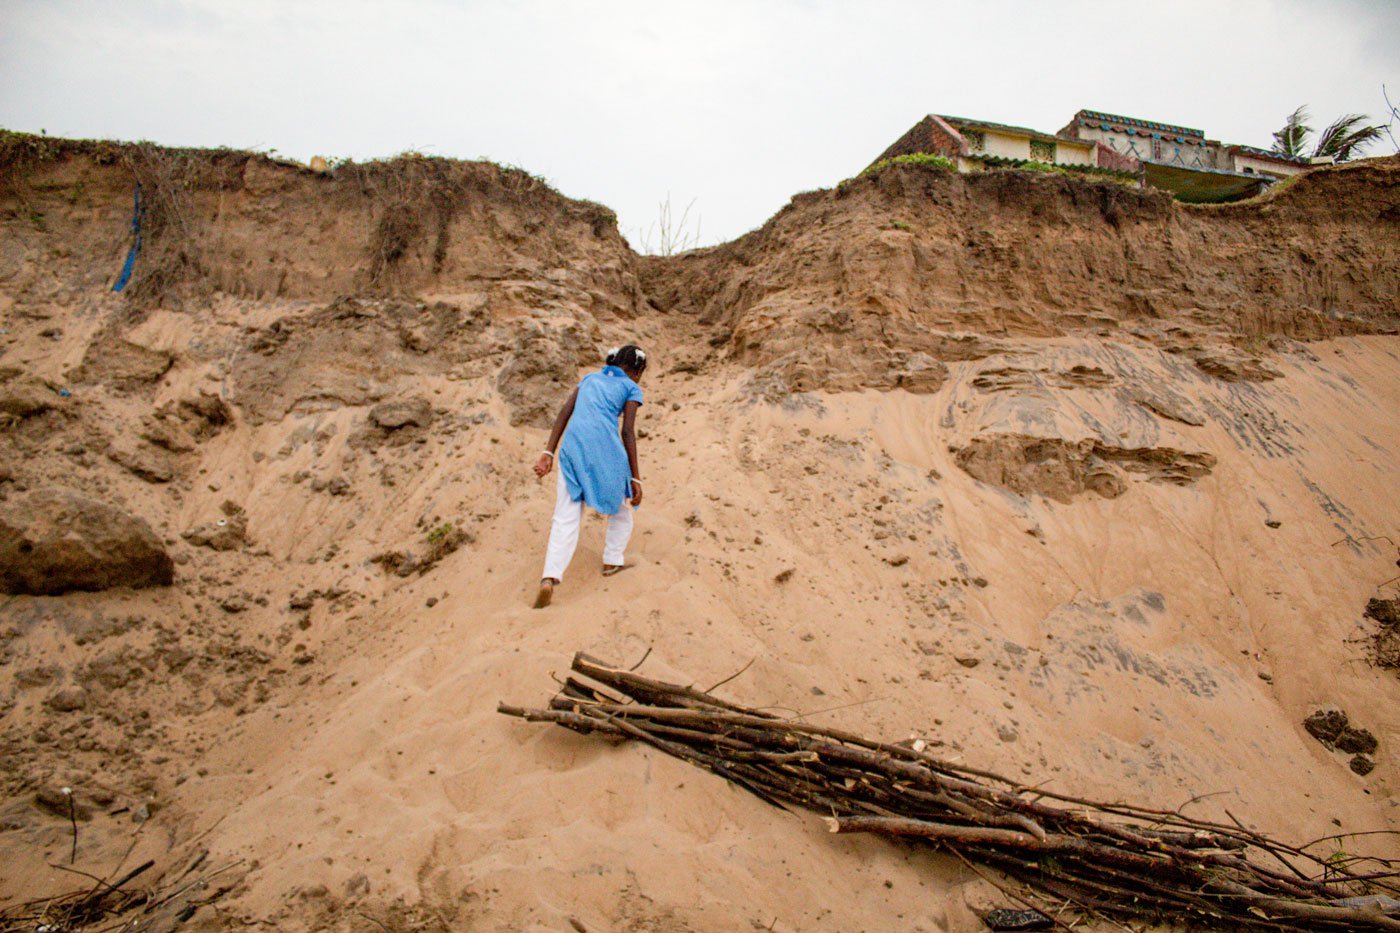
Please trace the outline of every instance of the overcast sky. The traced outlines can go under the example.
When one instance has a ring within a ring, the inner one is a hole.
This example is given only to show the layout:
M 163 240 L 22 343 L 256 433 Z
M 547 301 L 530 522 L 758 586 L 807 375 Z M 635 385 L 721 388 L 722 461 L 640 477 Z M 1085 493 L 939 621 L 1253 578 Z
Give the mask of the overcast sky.
M 336 0 L 0 0 L 0 127 L 65 136 L 152 140 L 163 144 L 271 149 L 304 160 L 315 154 L 366 159 L 409 150 L 518 164 L 572 195 L 616 208 L 623 231 L 637 247 L 667 196 L 678 211 L 694 199 L 704 243 L 729 239 L 759 225 L 797 192 L 832 185 L 859 170 L 925 113 L 939 112 L 1056 130 L 1082 107 L 1200 128 L 1213 138 L 1264 146 L 1290 111 L 1307 102 L 1320 126 L 1344 111 L 1383 114 L 1382 83 L 1400 104 L 1400 0 L 963 0 L 959 2 L 788 0 L 589 2 L 582 0 Z

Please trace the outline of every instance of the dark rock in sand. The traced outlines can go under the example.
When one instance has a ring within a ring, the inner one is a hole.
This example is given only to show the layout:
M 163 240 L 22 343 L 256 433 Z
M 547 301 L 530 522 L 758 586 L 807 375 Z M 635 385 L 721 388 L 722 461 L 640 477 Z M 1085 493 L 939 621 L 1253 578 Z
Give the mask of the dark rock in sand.
M 349 482 L 342 477 L 335 477 L 329 480 L 318 478 L 312 481 L 311 486 L 312 491 L 319 492 L 323 491 L 335 496 L 342 496 L 347 495 L 352 491 Z
M 25 418 L 40 414 L 58 406 L 62 398 L 40 380 L 26 376 L 20 376 L 6 381 L 0 381 L 0 414 L 10 415 L 20 418 Z
M 1205 425 L 1205 416 L 1186 397 L 1161 385 L 1145 385 L 1134 388 L 1129 394 L 1134 402 L 1161 417 L 1193 426 Z
M 38 808 L 52 815 L 66 819 L 75 818 L 84 822 L 92 818 L 93 808 L 82 798 L 88 796 L 72 788 L 55 784 L 45 784 L 36 792 L 35 803 Z
M 1198 368 L 1210 375 L 1227 382 L 1237 383 L 1244 382 L 1261 382 L 1281 378 L 1283 374 L 1269 366 L 1258 358 L 1226 347 L 1210 347 L 1206 348 L 1196 348 L 1190 352 Z
M 424 397 L 414 397 L 406 399 L 381 402 L 370 409 L 368 417 L 379 428 L 392 431 L 407 426 L 426 427 L 431 423 L 433 415 L 431 404 Z
M 197 394 L 179 400 L 174 412 L 184 421 L 185 425 L 198 439 L 203 440 L 218 433 L 222 428 L 233 422 L 233 410 L 222 398 L 216 395 L 200 390 Z
M 126 446 L 116 444 L 109 446 L 106 454 L 108 458 L 144 481 L 157 484 L 170 482 L 174 476 L 173 468 L 166 455 L 161 451 L 149 445 Z
M 0 592 L 37 595 L 57 595 L 74 590 L 102 590 L 119 586 L 140 587 L 168 585 L 173 581 L 174 562 L 147 522 L 107 504 L 60 489 L 42 489 L 8 502 L 0 513 Z
M 15 686 L 22 689 L 49 685 L 62 679 L 63 669 L 56 665 L 47 664 L 22 669 L 15 672 L 13 681 Z
M 998 908 L 982 913 L 982 920 L 989 930 L 1010 932 L 1017 931 L 1036 931 L 1052 929 L 1056 922 L 1050 917 L 1036 910 L 1027 910 L 1011 908 Z
M 1348 720 L 1344 711 L 1336 708 L 1318 709 L 1304 720 L 1303 724 L 1306 730 L 1317 739 L 1325 744 L 1333 745 L 1346 728 Z
M 196 441 L 180 422 L 171 419 L 148 416 L 144 419 L 140 435 L 142 439 L 168 452 L 177 454 L 189 452 L 195 449 Z
M 1382 627 L 1389 628 L 1400 627 L 1400 598 L 1386 600 L 1384 599 L 1373 598 L 1368 601 L 1365 611 L 1365 616 L 1379 623 Z
M 246 543 L 247 520 L 243 509 L 234 502 L 226 500 L 221 507 L 225 517 L 213 521 L 199 524 L 184 532 L 181 536 L 193 545 L 205 547 L 220 551 L 236 550 Z
M 1343 752 L 1369 754 L 1376 750 L 1378 743 L 1374 735 L 1368 729 L 1353 727 L 1347 727 L 1334 742 L 1337 749 Z
M 1350 769 L 1355 773 L 1363 776 L 1368 774 L 1375 768 L 1375 764 L 1374 760 L 1365 755 L 1357 754 L 1350 760 L 1349 765 Z
M 161 379 L 174 363 L 174 356 L 167 351 L 152 349 L 120 338 L 111 337 L 95 341 L 89 347 L 80 366 L 69 375 L 76 381 L 84 383 L 101 383 L 119 390 L 128 390 L 151 384 Z
M 70 686 L 58 689 L 48 696 L 44 702 L 47 707 L 58 712 L 70 712 L 80 710 L 87 706 L 87 694 L 84 688 L 77 686 Z
M 130 646 L 126 646 L 102 654 L 91 660 L 76 672 L 77 679 L 84 684 L 90 685 L 95 684 L 108 690 L 120 690 L 146 677 L 148 672 L 143 665 L 140 653 Z

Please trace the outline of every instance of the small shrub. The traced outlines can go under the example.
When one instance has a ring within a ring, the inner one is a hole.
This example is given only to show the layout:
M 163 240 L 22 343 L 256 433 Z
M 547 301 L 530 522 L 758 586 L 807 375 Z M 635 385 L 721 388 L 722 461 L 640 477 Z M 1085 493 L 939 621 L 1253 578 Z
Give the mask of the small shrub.
M 140 200 L 142 247 L 133 278 L 127 290 L 128 297 L 138 305 L 154 304 L 182 293 L 201 293 L 209 289 L 200 245 L 204 230 L 198 219 L 194 204 L 195 192 L 217 188 L 221 178 L 217 153 L 167 148 L 142 141 L 123 147 L 121 158 L 141 187 Z
M 594 237 L 603 238 L 609 230 L 616 230 L 618 221 L 616 213 L 611 209 L 599 203 L 587 200 L 577 202 L 582 206 L 585 218 L 590 225 Z
M 43 136 L 11 131 L 0 128 L 0 187 L 8 187 L 13 185 L 15 179 L 36 164 L 57 158 L 62 153 L 58 143 Z
M 981 161 L 990 169 L 996 169 L 1048 173 L 1058 173 L 1074 176 L 1094 178 L 1121 184 L 1128 187 L 1136 187 L 1138 182 L 1136 173 L 1096 166 L 1058 164 L 1035 160 L 1019 159 L 1004 157 L 982 157 Z
M 431 530 L 426 537 L 426 549 L 423 561 L 424 568 L 431 567 L 456 550 L 469 539 L 468 533 L 453 523 L 442 523 Z
M 421 567 L 420 563 L 412 553 L 395 550 L 389 550 L 370 557 L 370 562 L 379 566 L 385 573 L 398 576 L 405 577 Z
M 908 231 L 912 229 L 912 225 L 907 222 L 900 220 L 893 220 L 888 224 L 886 225 L 886 229 L 891 229 L 901 231 Z
M 370 562 L 379 565 L 385 573 L 401 577 L 407 577 L 413 574 L 424 575 L 434 568 L 437 564 L 464 544 L 474 540 L 473 534 L 450 522 L 444 522 L 435 527 L 425 535 L 423 553 L 421 557 L 410 551 L 388 550 L 370 558 Z
M 944 156 L 931 153 L 911 153 L 880 161 L 870 166 L 860 173 L 861 177 L 877 174 L 890 165 L 900 164 L 915 165 L 946 171 L 955 171 L 957 166 L 954 161 Z

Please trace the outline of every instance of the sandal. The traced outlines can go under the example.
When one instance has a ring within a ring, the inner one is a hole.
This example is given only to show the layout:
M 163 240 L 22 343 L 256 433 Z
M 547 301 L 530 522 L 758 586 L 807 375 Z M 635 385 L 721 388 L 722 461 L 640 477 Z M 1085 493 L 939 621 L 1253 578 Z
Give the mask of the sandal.
M 625 564 L 617 565 L 610 565 L 604 564 L 602 571 L 602 575 L 605 577 L 611 576 L 622 571 L 630 566 Z
M 546 578 L 541 580 L 533 608 L 538 609 L 545 608 L 551 604 L 554 588 L 558 581 L 551 578 Z

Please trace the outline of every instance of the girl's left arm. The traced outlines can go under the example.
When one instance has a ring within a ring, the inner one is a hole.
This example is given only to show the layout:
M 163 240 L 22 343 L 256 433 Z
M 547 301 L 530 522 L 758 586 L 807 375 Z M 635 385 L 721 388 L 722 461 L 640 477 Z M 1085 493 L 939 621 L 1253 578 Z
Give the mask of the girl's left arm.
M 641 403 L 634 401 L 628 401 L 624 407 L 621 433 L 623 442 L 627 455 L 632 478 L 639 482 L 633 484 L 629 484 L 632 494 L 630 501 L 633 506 L 640 505 L 642 500 L 642 489 L 640 483 L 640 473 L 638 456 L 636 447 L 635 424 L 636 415 Z

